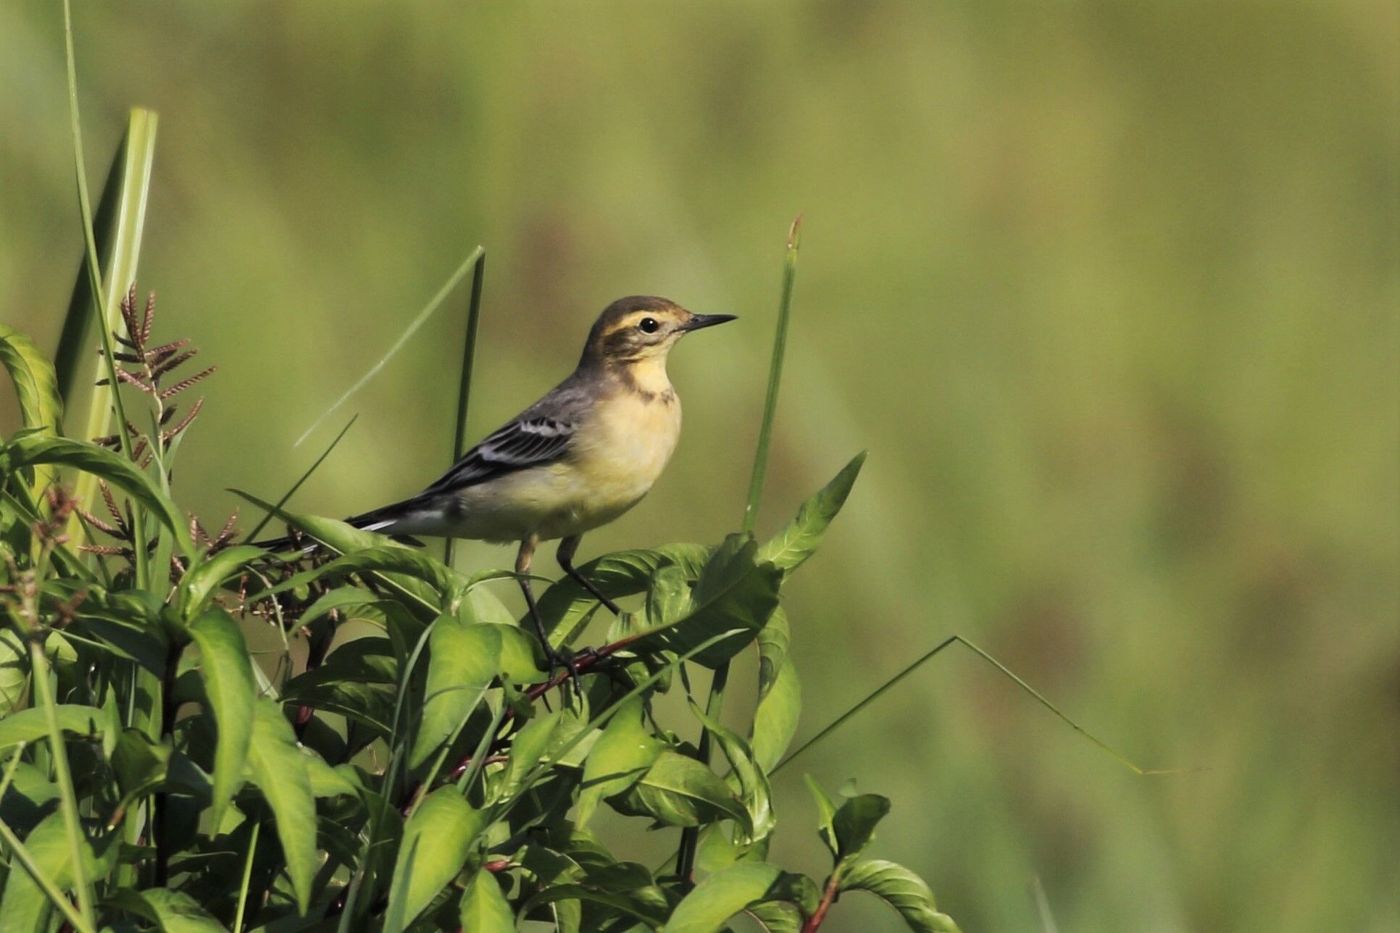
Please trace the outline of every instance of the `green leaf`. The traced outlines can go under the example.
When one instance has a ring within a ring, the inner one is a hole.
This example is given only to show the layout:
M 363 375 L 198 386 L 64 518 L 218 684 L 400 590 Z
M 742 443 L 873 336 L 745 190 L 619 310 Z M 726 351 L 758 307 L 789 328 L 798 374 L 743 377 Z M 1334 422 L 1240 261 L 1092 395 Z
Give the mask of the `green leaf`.
M 752 724 L 751 743 L 755 759 L 765 773 L 770 773 L 782 758 L 796 732 L 801 710 L 801 686 L 796 667 L 788 656 L 789 624 L 781 605 L 773 613 L 759 635 L 759 697 Z
M 697 653 L 693 660 L 707 667 L 715 668 L 726 662 L 753 639 L 777 607 L 782 573 L 770 563 L 755 563 L 757 545 L 750 536 L 730 535 L 705 564 L 692 592 L 688 612 L 674 624 L 642 634 L 632 646 L 639 651 L 672 651 L 684 654 L 711 638 L 728 631 L 735 633 Z
M 244 565 L 265 555 L 263 549 L 249 545 L 242 545 L 225 549 L 215 555 L 194 564 L 181 580 L 178 600 L 184 619 L 191 620 L 198 616 L 219 586 L 228 578 L 241 571 Z
M 36 933 L 50 928 L 46 921 L 52 909 L 51 901 L 17 859 L 11 861 L 0 902 L 0 933 Z M 60 891 L 68 891 L 74 882 L 73 859 L 63 813 L 57 810 L 39 822 L 24 840 L 25 847 L 33 859 L 38 870 Z M 81 856 L 84 860 L 84 875 L 90 882 L 105 875 L 105 871 L 94 854 L 88 841 L 84 839 Z
M 298 675 L 286 684 L 283 693 L 283 701 L 306 704 L 320 711 L 344 715 L 387 739 L 391 731 L 390 725 L 397 693 L 398 664 L 389 638 L 368 636 L 347 642 L 334 649 L 321 666 Z
M 818 493 L 803 503 L 794 519 L 776 536 L 764 544 L 758 555 L 759 561 L 769 561 L 785 573 L 790 572 L 810 557 L 819 544 L 828 526 L 842 507 L 866 459 L 866 451 L 857 455 Z
M 23 427 L 43 429 L 47 434 L 57 434 L 61 432 L 62 402 L 58 390 L 54 367 L 27 336 L 4 324 L 0 324 L 0 365 L 4 366 L 13 381 Z
M 48 733 L 44 711 L 36 708 L 31 708 L 7 716 L 0 720 L 0 752 L 22 742 L 30 743 L 47 737 Z M 96 736 L 105 734 L 107 718 L 102 710 L 91 706 L 68 704 L 57 704 L 56 708 L 60 729 L 83 736 Z
M 534 718 L 512 738 L 507 765 L 496 787 L 496 799 L 507 799 L 521 790 L 525 779 L 533 769 L 541 763 L 554 740 L 555 734 L 563 720 L 563 709 Z
M 206 911 L 190 896 L 181 892 L 163 888 L 154 888 L 136 893 L 128 891 L 133 897 L 127 897 L 122 905 L 157 923 L 162 933 L 227 933 L 226 928 L 211 914 Z
M 832 824 L 840 859 L 848 859 L 858 855 L 868 844 L 873 835 L 876 826 L 888 813 L 891 805 L 889 798 L 873 794 L 864 794 L 851 797 L 842 804 L 833 817 Z
M 723 928 L 729 919 L 752 905 L 767 899 L 769 891 L 782 875 L 780 869 L 770 864 L 761 862 L 740 862 L 705 878 L 678 904 L 669 921 L 664 928 L 665 933 L 715 933 Z
M 695 826 L 725 818 L 734 819 L 747 834 L 753 830 L 748 813 L 723 780 L 695 759 L 666 749 L 632 788 L 631 792 L 617 806 L 622 812 L 646 814 L 664 825 L 681 826 Z
M 578 568 L 581 574 L 596 586 L 604 595 L 616 599 L 645 591 L 652 577 L 661 567 L 671 565 L 678 566 L 688 579 L 697 578 L 712 549 L 696 544 L 673 544 L 654 549 L 621 551 L 605 555 Z M 544 591 L 537 604 L 552 646 L 559 647 L 570 643 L 599 604 L 596 598 L 570 577 L 565 577 Z
M 299 913 L 304 915 L 309 907 L 315 873 L 318 865 L 315 804 L 308 770 L 291 728 L 277 703 L 266 699 L 258 699 L 255 706 L 251 741 L 248 748 L 247 761 L 252 778 L 271 808 L 287 871 L 297 901 Z
M 441 615 L 433 624 L 428 641 L 430 656 L 426 681 L 424 705 L 416 738 L 409 759 L 409 767 L 417 767 L 445 741 L 449 740 L 483 698 L 487 688 L 497 673 L 502 639 L 496 626 L 470 624 L 453 615 Z
M 542 667 L 542 653 L 537 639 L 514 624 L 500 624 L 478 621 L 477 625 L 495 630 L 500 640 L 500 656 L 498 662 L 498 672 L 516 685 L 539 682 L 547 679 L 548 674 Z
M 645 726 L 641 697 L 629 701 L 615 714 L 591 749 L 585 762 L 575 822 L 580 827 L 586 825 L 599 801 L 628 790 L 655 761 L 663 746 Z
M 737 779 L 741 800 L 748 814 L 750 828 L 745 837 L 737 840 L 742 846 L 760 841 L 771 834 L 776 825 L 776 819 L 772 809 L 772 793 L 766 776 L 754 760 L 752 751 L 747 743 L 737 734 L 706 714 L 696 703 L 690 702 L 692 712 L 705 728 L 716 740 L 733 770 L 730 781 Z
M 459 910 L 459 921 L 463 931 L 480 931 L 484 933 L 512 933 L 515 929 L 515 918 L 500 886 L 491 873 L 483 870 L 476 873 L 468 883 L 460 901 Z
M 836 807 L 830 798 L 815 780 L 809 775 L 804 775 L 804 780 L 816 804 L 819 818 L 818 823 L 818 832 L 823 841 L 827 846 L 834 860 L 839 859 L 839 849 L 833 824 L 836 811 Z
M 152 514 L 171 532 L 183 555 L 191 558 L 195 552 L 187 521 L 176 505 L 158 489 L 150 477 L 120 455 L 100 447 L 63 438 L 30 434 L 13 440 L 9 446 L 12 468 L 52 464 L 70 466 L 102 479 L 121 489 Z
M 843 872 L 840 891 L 863 890 L 875 894 L 899 912 L 910 929 L 924 933 L 958 933 L 958 927 L 951 917 L 937 911 L 933 893 L 924 881 L 908 869 L 889 861 L 869 859 L 855 861 Z
M 407 926 L 461 870 L 475 840 L 485 827 L 485 816 L 471 807 L 453 786 L 445 786 L 426 796 L 405 824 L 393 875 L 384 925 L 385 933 L 396 933 Z
M 0 723 L 24 700 L 29 679 L 27 651 L 14 631 L 8 628 L 0 629 Z
M 765 901 L 750 905 L 745 911 L 748 916 L 756 922 L 764 933 L 799 933 L 804 918 L 795 905 L 785 901 Z
M 200 652 L 200 671 L 217 730 L 213 771 L 212 824 L 219 826 L 225 808 L 242 781 L 246 759 L 255 729 L 254 703 L 256 694 L 251 666 L 246 645 L 236 622 L 221 609 L 204 612 L 189 628 L 189 633 Z

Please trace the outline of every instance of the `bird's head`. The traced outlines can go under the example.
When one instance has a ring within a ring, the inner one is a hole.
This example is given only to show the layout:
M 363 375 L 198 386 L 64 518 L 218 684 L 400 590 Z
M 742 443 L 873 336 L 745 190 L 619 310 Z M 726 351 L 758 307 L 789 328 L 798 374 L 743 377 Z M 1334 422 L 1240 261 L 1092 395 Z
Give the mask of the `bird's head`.
M 642 363 L 663 363 L 670 349 L 683 336 L 692 331 L 733 320 L 735 316 L 724 314 L 696 314 L 665 298 L 646 296 L 633 296 L 615 300 L 601 314 L 591 329 L 584 351 L 581 365 L 629 366 Z

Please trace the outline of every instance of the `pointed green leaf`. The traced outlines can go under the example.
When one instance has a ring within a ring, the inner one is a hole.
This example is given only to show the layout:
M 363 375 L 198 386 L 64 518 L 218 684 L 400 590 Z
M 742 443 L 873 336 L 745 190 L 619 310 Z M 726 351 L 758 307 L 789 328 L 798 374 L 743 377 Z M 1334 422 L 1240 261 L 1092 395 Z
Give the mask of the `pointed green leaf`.
M 9 446 L 12 468 L 49 464 L 69 466 L 105 480 L 128 494 L 136 503 L 150 512 L 171 532 L 183 555 L 192 557 L 195 552 L 187 521 L 177 506 L 158 489 L 150 477 L 120 455 L 100 447 L 63 438 L 31 434 L 13 440 Z
M 310 777 L 303 756 L 290 725 L 275 702 L 259 698 L 254 709 L 252 737 L 247 754 L 247 761 L 252 778 L 271 808 L 286 867 L 298 905 L 299 912 L 304 915 L 309 907 L 318 860 L 316 838 L 316 812 Z
M 679 567 L 689 580 L 696 578 L 709 556 L 710 548 L 695 544 L 673 544 L 654 549 L 621 551 L 605 555 L 582 566 L 579 571 L 603 593 L 611 598 L 616 599 L 645 591 L 654 573 L 663 566 L 673 565 Z M 569 643 L 599 604 L 596 598 L 571 578 L 565 577 L 550 587 L 541 595 L 538 606 L 552 645 L 558 647 Z
M 757 546 L 750 536 L 730 535 L 705 564 L 691 594 L 690 605 L 680 620 L 668 626 L 646 632 L 633 643 L 637 651 L 671 651 L 685 653 L 717 635 L 731 630 L 734 634 L 697 653 L 693 660 L 707 667 L 715 668 L 727 661 L 757 635 L 777 606 L 782 573 L 770 563 L 756 563 Z
M 577 826 L 585 826 L 600 801 L 629 789 L 655 761 L 663 746 L 645 726 L 641 698 L 637 697 L 629 701 L 613 716 L 589 753 L 585 763 L 575 820 Z
M 751 830 L 737 841 L 742 845 L 760 841 L 771 834 L 776 824 L 771 801 L 772 795 L 768 780 L 753 758 L 753 753 L 748 744 L 737 734 L 706 714 L 699 706 L 690 702 L 691 711 L 716 741 L 733 770 L 730 780 L 731 785 L 737 778 L 740 799 L 748 813 Z
M 44 711 L 37 708 L 31 708 L 0 718 L 0 752 L 22 742 L 30 743 L 47 738 L 48 732 Z M 103 735 L 106 728 L 107 718 L 101 709 L 89 706 L 70 704 L 57 704 L 56 708 L 60 729 L 83 736 Z
M 534 718 L 512 738 L 507 766 L 496 787 L 497 799 L 510 798 L 522 789 L 524 780 L 544 759 L 563 720 L 563 709 Z
M 53 366 L 30 339 L 7 325 L 0 324 L 0 363 L 8 372 L 13 382 L 23 427 L 41 429 L 47 434 L 55 435 L 61 432 L 62 404 Z M 53 481 L 52 471 L 40 471 L 32 488 L 37 491 Z
M 825 487 L 801 506 L 795 518 L 776 536 L 765 544 L 759 553 L 759 560 L 771 562 L 785 573 L 790 572 L 810 557 L 819 544 L 828 526 L 842 507 L 865 461 L 866 452 L 862 451 L 851 460 Z
M 497 673 L 501 646 L 500 634 L 496 626 L 470 624 L 453 615 L 441 615 L 433 624 L 429 637 L 429 661 L 426 681 L 424 705 L 417 734 L 409 760 L 410 767 L 416 767 L 429 757 L 443 742 L 451 738 L 485 695 L 485 691 Z
M 438 789 L 424 798 L 405 824 L 393 875 L 384 925 L 385 933 L 396 933 L 406 928 L 443 888 L 455 878 L 462 868 L 476 838 L 485 829 L 485 817 L 471 806 L 451 785 Z
M 622 812 L 644 814 L 665 825 L 680 826 L 695 826 L 721 819 L 734 819 L 747 834 L 753 832 L 748 813 L 722 779 L 696 760 L 671 750 L 662 752 L 631 790 L 617 805 Z
M 815 780 L 809 775 L 804 775 L 804 780 L 817 807 L 818 813 L 818 830 L 820 836 L 829 849 L 834 861 L 839 858 L 839 849 L 833 824 L 836 811 L 836 807 L 830 798 Z
M 251 666 L 246 645 L 236 622 L 221 609 L 204 612 L 188 630 L 200 653 L 200 671 L 216 727 L 216 740 L 213 777 L 212 823 L 219 826 L 223 811 L 242 781 L 245 763 L 254 731 L 254 702 L 256 694 Z
M 10 864 L 0 901 L 0 933 L 31 933 L 51 929 L 46 921 L 53 909 L 49 897 L 15 858 Z M 63 813 L 57 810 L 41 820 L 24 840 L 24 844 L 39 871 L 60 891 L 68 891 L 74 883 L 73 859 Z M 84 862 L 84 876 L 91 882 L 105 875 L 105 871 L 85 838 L 80 850 Z M 115 851 L 115 846 L 108 846 L 109 852 Z
M 873 794 L 864 794 L 851 797 L 842 804 L 831 821 L 841 859 L 849 859 L 859 854 L 868 844 L 873 835 L 876 825 L 888 814 L 891 804 L 888 798 Z
M 500 886 L 490 872 L 482 870 L 476 873 L 468 883 L 460 901 L 459 918 L 462 930 L 486 933 L 512 933 L 515 929 L 515 918 Z
M 225 549 L 214 555 L 194 564 L 182 579 L 178 599 L 183 616 L 187 621 L 196 618 L 222 583 L 228 578 L 240 572 L 245 565 L 265 555 L 263 549 L 249 545 L 242 545 Z
M 705 878 L 678 904 L 669 921 L 663 929 L 665 933 L 715 933 L 723 928 L 729 919 L 745 910 L 748 906 L 766 900 L 769 891 L 782 875 L 780 869 L 770 864 L 759 862 L 741 862 Z
M 911 871 L 893 862 L 872 859 L 855 861 L 842 874 L 841 891 L 861 890 L 868 891 L 880 897 L 900 914 L 910 929 L 922 933 L 958 933 L 958 927 L 951 917 L 937 911 L 933 893 L 924 881 Z
M 153 888 L 138 893 L 136 897 L 146 908 L 139 913 L 157 924 L 162 933 L 227 933 L 226 928 L 211 914 L 205 910 L 190 896 L 178 891 L 162 888 Z

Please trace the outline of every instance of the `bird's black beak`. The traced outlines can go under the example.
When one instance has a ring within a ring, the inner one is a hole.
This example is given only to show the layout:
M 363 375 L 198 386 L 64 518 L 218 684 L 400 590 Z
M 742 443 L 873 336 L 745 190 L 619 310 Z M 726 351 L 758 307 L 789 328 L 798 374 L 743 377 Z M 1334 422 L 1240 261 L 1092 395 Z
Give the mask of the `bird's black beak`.
M 682 329 L 686 331 L 692 331 L 724 323 L 736 319 L 736 315 L 724 314 L 694 314 Z

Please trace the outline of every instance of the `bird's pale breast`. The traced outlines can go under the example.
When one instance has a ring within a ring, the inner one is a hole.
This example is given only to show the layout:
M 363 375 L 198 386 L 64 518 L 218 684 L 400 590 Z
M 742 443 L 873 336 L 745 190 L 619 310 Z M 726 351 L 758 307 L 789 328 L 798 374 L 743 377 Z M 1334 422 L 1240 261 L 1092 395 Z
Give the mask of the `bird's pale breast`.
M 622 390 L 596 404 L 576 433 L 567 455 L 556 462 L 507 474 L 481 487 L 470 487 L 462 491 L 458 536 L 497 541 L 520 540 L 533 533 L 546 540 L 580 534 L 611 521 L 636 504 L 654 484 L 675 448 L 681 425 L 681 404 L 673 391 L 649 393 Z

